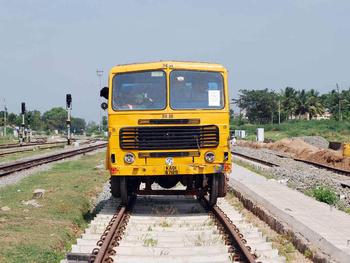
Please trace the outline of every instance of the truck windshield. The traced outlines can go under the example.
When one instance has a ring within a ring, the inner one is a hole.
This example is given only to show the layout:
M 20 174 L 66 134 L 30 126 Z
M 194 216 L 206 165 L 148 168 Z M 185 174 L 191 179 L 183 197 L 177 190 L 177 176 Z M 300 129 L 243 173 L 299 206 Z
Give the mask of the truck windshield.
M 126 73 L 116 74 L 113 78 L 112 106 L 114 110 L 118 111 L 141 110 L 156 110 L 165 109 L 166 105 L 166 75 L 164 71 L 158 70 L 153 71 L 145 71 Z
M 223 77 L 219 72 L 206 72 L 202 71 L 180 70 L 173 70 L 170 75 L 170 107 L 173 109 L 222 109 L 224 106 Z

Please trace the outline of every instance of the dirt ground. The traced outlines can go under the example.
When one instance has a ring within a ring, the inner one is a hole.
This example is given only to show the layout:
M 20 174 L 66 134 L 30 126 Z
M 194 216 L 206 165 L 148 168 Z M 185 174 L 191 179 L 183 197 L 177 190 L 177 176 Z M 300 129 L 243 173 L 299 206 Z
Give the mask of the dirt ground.
M 314 162 L 319 163 L 333 167 L 344 170 L 350 170 L 350 157 L 343 156 L 343 150 L 336 151 L 328 149 L 319 148 L 309 144 L 299 139 L 284 138 L 282 140 L 271 143 L 254 142 L 250 141 L 240 140 L 237 141 L 237 145 L 243 147 L 248 147 L 254 149 L 258 149 L 265 148 L 273 151 L 277 151 L 283 153 L 284 155 L 293 154 L 294 158 L 302 159 Z

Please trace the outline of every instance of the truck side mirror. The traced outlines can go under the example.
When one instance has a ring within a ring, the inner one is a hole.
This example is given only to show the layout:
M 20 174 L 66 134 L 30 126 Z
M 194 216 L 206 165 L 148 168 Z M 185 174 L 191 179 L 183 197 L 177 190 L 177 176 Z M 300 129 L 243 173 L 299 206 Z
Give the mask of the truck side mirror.
M 101 89 L 100 92 L 100 97 L 103 97 L 108 100 L 109 90 L 109 88 L 107 87 L 105 87 Z

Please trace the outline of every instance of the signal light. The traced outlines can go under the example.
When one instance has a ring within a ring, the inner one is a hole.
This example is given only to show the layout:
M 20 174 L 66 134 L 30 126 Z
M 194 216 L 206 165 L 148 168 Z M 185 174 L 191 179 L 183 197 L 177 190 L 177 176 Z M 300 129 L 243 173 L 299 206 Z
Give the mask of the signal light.
M 31 114 L 29 113 L 27 114 L 27 118 L 28 126 L 30 124 L 30 120 Z
M 2 119 L 2 127 L 4 124 L 4 119 Z
M 22 102 L 21 106 L 22 114 L 25 114 L 25 102 Z
M 72 98 L 71 94 L 66 94 L 66 102 L 67 108 L 71 108 Z

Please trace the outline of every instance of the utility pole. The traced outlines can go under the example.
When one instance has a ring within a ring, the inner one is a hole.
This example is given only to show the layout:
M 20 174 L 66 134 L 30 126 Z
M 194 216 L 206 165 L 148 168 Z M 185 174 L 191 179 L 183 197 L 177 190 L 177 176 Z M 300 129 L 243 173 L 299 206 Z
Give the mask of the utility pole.
M 5 98 L 4 99 L 4 135 L 6 138 L 6 120 L 7 108 Z
M 280 124 L 280 99 L 279 101 L 279 126 Z
M 27 141 L 30 142 L 31 140 L 31 136 L 30 121 L 31 114 L 32 113 L 28 112 L 27 117 L 28 128 L 27 133 Z
M 101 108 L 100 104 L 101 106 L 101 96 L 99 100 L 100 101 L 99 106 L 99 131 L 101 131 L 102 130 L 101 125 L 101 119 L 102 117 Z M 100 91 L 101 89 L 101 78 L 103 74 L 103 71 L 96 70 L 97 76 L 99 77 L 100 85 Z
M 338 91 L 339 105 L 339 120 L 342 120 L 341 107 L 341 97 L 338 85 L 338 83 L 336 83 L 337 91 Z
M 271 125 L 273 125 L 273 110 L 271 113 Z

